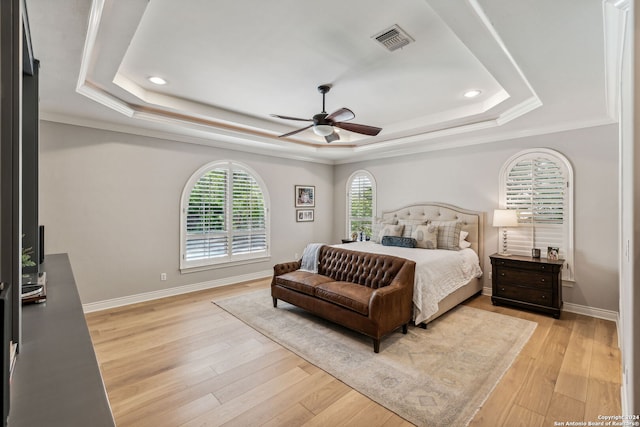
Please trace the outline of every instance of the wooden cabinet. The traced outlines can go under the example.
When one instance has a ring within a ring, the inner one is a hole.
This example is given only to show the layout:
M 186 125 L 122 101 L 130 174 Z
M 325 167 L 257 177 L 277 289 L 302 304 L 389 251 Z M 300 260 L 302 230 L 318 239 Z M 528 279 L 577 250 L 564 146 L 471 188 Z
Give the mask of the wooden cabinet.
M 540 311 L 551 315 L 555 318 L 559 318 L 562 306 L 562 281 L 561 274 L 564 260 L 551 260 L 544 258 L 534 258 L 522 256 L 504 256 L 497 253 L 490 256 L 492 267 L 492 301 L 493 305 L 507 304 L 522 308 Z

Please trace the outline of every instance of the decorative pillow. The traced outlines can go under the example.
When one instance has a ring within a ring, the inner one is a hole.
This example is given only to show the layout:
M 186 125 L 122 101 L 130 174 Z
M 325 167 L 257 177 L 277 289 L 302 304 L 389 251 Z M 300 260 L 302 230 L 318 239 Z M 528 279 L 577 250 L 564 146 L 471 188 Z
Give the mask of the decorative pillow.
M 381 241 L 384 236 L 402 236 L 402 232 L 404 227 L 403 225 L 399 225 L 385 224 L 383 228 L 381 230 L 379 234 L 379 241 Z
M 381 235 L 381 231 L 385 225 L 394 225 L 398 223 L 397 218 L 389 219 L 384 219 L 376 217 L 373 221 L 372 226 L 372 231 L 371 240 L 376 243 L 380 243 Z
M 436 249 L 437 247 L 438 226 L 433 224 L 428 224 L 424 225 L 418 225 L 414 227 L 411 237 L 416 240 L 416 247 L 420 248 L 431 249 Z
M 471 247 L 471 243 L 466 240 L 467 236 L 468 238 L 469 232 L 467 231 L 461 231 L 460 233 L 459 246 L 462 249 Z
M 456 221 L 433 221 L 432 223 L 438 226 L 437 249 L 460 250 L 460 234 L 462 226 L 462 222 Z
M 382 245 L 387 246 L 394 246 L 410 248 L 416 248 L 416 240 L 412 238 L 403 237 L 399 236 L 384 236 L 382 239 Z
M 412 237 L 413 231 L 417 225 L 426 225 L 428 221 L 422 220 L 411 220 L 401 219 L 397 221 L 399 225 L 404 225 L 403 233 L 402 236 L 405 237 Z

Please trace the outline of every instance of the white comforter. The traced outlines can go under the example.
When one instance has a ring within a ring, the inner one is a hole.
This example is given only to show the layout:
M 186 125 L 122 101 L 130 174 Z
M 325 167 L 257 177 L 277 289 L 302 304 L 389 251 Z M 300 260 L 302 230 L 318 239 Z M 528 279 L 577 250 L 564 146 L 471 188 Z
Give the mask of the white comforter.
M 468 283 L 471 279 L 482 276 L 482 272 L 477 254 L 469 248 L 457 251 L 414 248 L 406 248 L 391 246 L 385 246 L 371 242 L 354 242 L 335 246 L 351 250 L 397 256 L 415 261 L 416 265 L 413 301 L 414 305 L 414 320 L 417 324 L 427 319 L 438 311 L 438 303 L 451 293 Z

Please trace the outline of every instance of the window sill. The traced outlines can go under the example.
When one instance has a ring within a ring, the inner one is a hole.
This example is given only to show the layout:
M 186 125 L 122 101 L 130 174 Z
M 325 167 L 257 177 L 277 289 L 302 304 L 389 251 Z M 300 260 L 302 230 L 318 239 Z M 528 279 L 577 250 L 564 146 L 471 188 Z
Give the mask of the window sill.
M 265 262 L 270 260 L 270 255 L 261 256 L 261 257 L 230 261 L 204 265 L 200 266 L 186 267 L 181 267 L 180 270 L 181 274 L 185 274 L 224 268 L 257 263 Z

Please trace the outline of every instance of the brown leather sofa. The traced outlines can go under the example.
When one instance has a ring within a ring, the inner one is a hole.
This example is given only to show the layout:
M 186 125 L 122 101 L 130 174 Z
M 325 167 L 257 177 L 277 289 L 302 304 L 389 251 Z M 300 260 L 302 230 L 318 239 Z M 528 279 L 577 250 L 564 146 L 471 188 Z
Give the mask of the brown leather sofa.
M 300 307 L 319 316 L 352 329 L 373 338 L 374 352 L 378 353 L 382 337 L 402 326 L 403 333 L 407 333 L 408 325 L 412 317 L 412 303 L 415 266 L 415 262 L 398 257 L 354 251 L 323 245 L 319 250 L 318 274 L 300 270 L 301 261 L 278 264 L 274 266 L 274 275 L 271 286 L 271 294 L 275 308 L 279 299 Z

